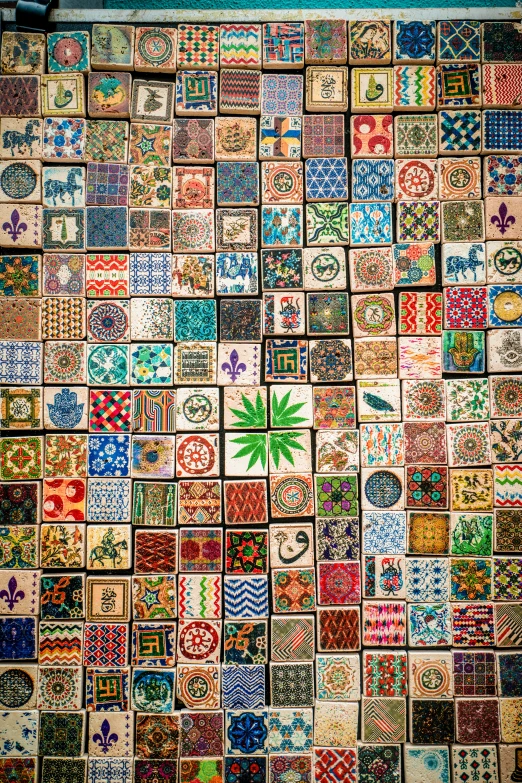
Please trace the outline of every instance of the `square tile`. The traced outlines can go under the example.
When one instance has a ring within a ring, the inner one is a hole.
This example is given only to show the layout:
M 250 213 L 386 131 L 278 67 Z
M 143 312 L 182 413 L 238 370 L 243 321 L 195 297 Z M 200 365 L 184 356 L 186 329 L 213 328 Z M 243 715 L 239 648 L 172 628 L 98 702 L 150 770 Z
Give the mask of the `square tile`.
M 310 64 L 322 63 L 335 64 L 345 64 L 347 60 L 347 33 L 345 20 L 305 20 L 305 63 Z
M 111 73 L 103 72 L 87 73 L 87 80 L 88 100 L 87 105 L 89 116 L 95 118 L 128 118 L 130 111 L 132 76 L 128 73 L 111 71 Z
M 371 159 L 355 159 L 352 163 L 352 197 L 354 201 L 373 201 L 380 202 L 384 199 L 392 200 L 394 195 L 394 162 L 386 159 L 376 160 Z
M 304 26 L 299 23 L 269 23 L 263 25 L 263 64 L 265 68 L 302 68 L 304 63 Z
M 438 62 L 469 61 L 480 61 L 481 51 L 481 24 L 476 21 L 462 21 L 444 21 L 438 23 L 438 33 L 437 50 Z
M 297 116 L 274 116 L 266 114 L 261 116 L 260 125 L 259 158 L 263 160 L 299 159 L 301 154 L 302 124 L 302 118 Z
M 432 158 L 438 156 L 438 140 L 437 117 L 432 114 L 423 115 L 419 114 L 413 115 L 397 115 L 394 121 L 395 129 L 395 154 L 397 158 L 408 157 L 425 157 Z
M 102 24 L 93 24 L 92 37 L 91 62 L 93 67 L 97 70 L 101 67 L 110 70 L 132 70 L 134 59 L 134 42 L 135 32 L 132 26 Z
M 365 742 L 403 742 L 406 738 L 406 700 L 402 698 L 381 698 L 377 697 L 371 698 L 363 697 L 362 704 L 362 737 Z
M 449 749 L 446 747 L 433 748 L 432 746 L 424 746 L 406 744 L 405 748 L 404 765 L 405 773 L 413 783 L 438 783 L 441 776 L 450 779 L 450 772 Z
M 343 156 L 345 148 L 344 141 L 344 115 L 323 114 L 315 115 L 303 115 L 302 134 L 303 149 L 302 153 L 304 158 L 313 157 L 317 155 L 325 157 Z
M 311 112 L 316 111 L 339 112 L 348 111 L 348 68 L 339 66 L 331 67 L 319 65 L 311 65 L 306 70 L 306 109 Z
M 458 741 L 466 744 L 495 742 L 499 742 L 500 736 L 499 703 L 498 699 L 481 699 L 479 703 L 473 699 L 458 698 L 455 702 L 456 712 L 455 716 L 456 730 L 456 737 Z
M 438 108 L 448 108 L 463 106 L 481 106 L 481 73 L 480 66 L 475 64 L 459 64 L 445 64 L 437 66 L 437 102 Z
M 261 69 L 262 53 L 261 26 L 257 24 L 220 24 L 220 68 L 240 68 Z
M 393 68 L 360 68 L 356 67 L 351 72 L 351 106 L 353 111 L 371 112 L 375 111 L 385 112 L 393 110 Z
M 455 736 L 455 712 L 453 700 L 420 699 L 411 701 L 411 730 L 410 735 L 413 743 L 418 744 L 426 743 L 437 744 L 453 743 Z
M 435 58 L 436 23 L 433 21 L 415 21 L 397 20 L 394 25 L 394 41 L 393 56 L 394 62 L 426 62 L 430 63 L 434 62 Z
M 496 665 L 494 652 L 469 650 L 461 652 L 454 649 L 452 653 L 453 665 L 454 688 L 456 696 L 495 696 L 497 691 L 496 686 Z
M 479 331 L 472 332 L 445 330 L 442 335 L 442 348 L 443 368 L 444 372 L 458 373 L 480 373 L 485 371 L 485 332 Z
M 334 748 L 344 748 L 356 745 L 357 729 L 359 706 L 357 702 L 347 703 L 337 703 L 325 702 L 317 702 L 314 715 L 314 739 L 315 745 L 324 745 Z M 350 658 L 354 658 L 358 660 L 358 656 L 322 656 L 323 659 L 328 659 L 342 663 Z
M 177 116 L 214 117 L 217 113 L 217 74 L 213 71 L 205 70 L 178 71 L 176 75 L 175 96 L 175 111 Z M 136 116 L 137 119 L 152 119 L 148 116 Z
M 431 65 L 396 65 L 393 70 L 394 109 L 402 111 L 408 110 L 415 111 L 429 111 L 434 109 L 436 104 L 435 91 L 436 68 Z
M 360 114 L 351 116 L 351 152 L 352 158 L 393 158 L 393 118 L 391 114 Z
M 180 24 L 178 28 L 177 53 L 177 63 L 179 69 L 189 69 L 208 68 L 216 70 L 219 68 L 219 27 L 214 25 L 186 24 Z
M 368 646 L 402 646 L 406 645 L 406 602 L 378 602 L 364 601 L 363 606 L 363 645 Z
M 366 21 L 349 21 L 348 30 L 349 61 L 351 65 L 374 64 L 388 64 L 391 60 L 391 23 L 387 21 L 375 21 L 370 22 Z
M 174 163 L 214 163 L 214 119 L 196 118 L 184 119 L 179 117 L 173 120 L 172 139 L 172 156 Z
M 263 115 L 272 115 L 276 116 L 293 115 L 301 115 L 303 112 L 303 76 L 296 74 L 276 74 L 264 73 L 262 77 L 261 100 L 261 111 Z

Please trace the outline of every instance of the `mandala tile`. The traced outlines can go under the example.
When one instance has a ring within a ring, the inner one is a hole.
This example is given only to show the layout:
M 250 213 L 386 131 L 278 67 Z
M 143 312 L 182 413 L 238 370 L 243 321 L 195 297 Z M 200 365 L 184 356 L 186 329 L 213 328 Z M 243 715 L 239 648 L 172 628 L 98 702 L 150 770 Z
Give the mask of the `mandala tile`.
M 437 744 L 445 744 L 454 742 L 455 732 L 455 709 L 453 700 L 435 700 L 424 699 L 411 701 L 411 738 L 413 743 L 418 744 L 428 743 Z
M 453 681 L 451 653 L 439 652 L 413 653 L 410 659 L 410 685 L 412 697 L 427 698 L 451 698 L 453 694 Z
M 278 663 L 272 662 L 270 666 L 271 688 L 271 698 L 273 707 L 309 707 L 313 706 L 314 684 L 313 664 L 300 662 L 294 663 Z
M 313 743 L 313 712 L 309 709 L 278 709 L 270 708 L 268 718 L 268 745 L 271 753 L 305 753 L 311 751 Z
M 78 667 L 48 667 L 40 666 L 38 681 L 38 709 L 58 709 L 79 710 L 82 705 L 82 669 Z
M 452 424 L 447 427 L 449 459 L 449 464 L 453 466 L 463 466 L 487 464 L 491 462 L 489 427 L 488 423 L 472 423 L 470 424 Z
M 15 481 L 42 478 L 43 460 L 43 438 L 26 436 L 14 438 L 3 438 L 0 442 L 0 475 L 2 480 Z
M 401 115 L 395 117 L 395 157 L 436 157 L 438 153 L 437 117 L 433 115 L 418 115 Z
M 167 619 L 176 617 L 177 607 L 176 577 L 169 575 L 149 575 L 145 576 L 133 576 L 133 619 Z
M 241 620 L 224 622 L 224 663 L 251 664 L 263 664 L 267 662 L 267 621 Z
M 176 669 L 177 683 L 177 698 L 186 706 L 193 709 L 214 709 L 220 706 L 221 698 L 221 689 L 223 686 L 223 701 L 225 683 L 221 684 L 221 670 L 219 665 L 204 664 L 206 665 L 191 664 L 183 665 L 179 664 Z
M 311 380 L 317 382 L 341 382 L 353 379 L 353 365 L 355 364 L 357 373 L 360 364 L 360 353 L 355 355 L 352 363 L 351 342 L 346 339 L 325 339 L 310 341 L 310 370 Z
M 445 464 L 447 461 L 446 438 L 446 429 L 443 422 L 405 422 L 404 427 L 404 442 L 405 458 L 407 463 L 422 464 Z
M 183 712 L 180 724 L 180 756 L 191 758 L 203 756 L 207 758 L 210 754 L 222 756 L 224 751 L 224 714 L 219 711 L 210 711 L 206 712 Z
M 450 774 L 449 749 L 446 747 L 421 747 L 414 745 L 406 745 L 404 761 L 405 773 L 413 783 L 421 783 L 423 780 L 426 783 L 449 783 L 451 779 Z
M 297 783 L 311 783 L 312 777 L 312 756 L 307 754 L 294 755 L 288 754 L 270 754 L 269 759 L 270 779 L 275 783 L 283 783 L 290 774 Z
M 134 764 L 134 779 L 135 783 L 145 783 L 149 780 L 151 776 L 155 776 L 162 783 L 177 783 L 178 779 L 178 759 L 160 760 L 145 760 L 135 759 Z
M 457 60 L 476 61 L 480 61 L 481 51 L 481 23 L 474 21 L 444 21 L 438 23 L 438 62 L 451 62 Z
M 178 638 L 176 655 L 178 662 L 197 663 L 219 663 L 221 639 L 221 622 L 208 620 L 180 620 L 178 624 Z M 241 631 L 238 627 L 238 641 Z M 228 641 L 226 637 L 225 642 L 225 650 Z M 265 626 L 265 637 L 266 635 L 266 624 Z
M 452 616 L 452 624 L 453 646 L 458 647 L 493 647 L 495 643 L 495 633 L 494 606 L 490 602 L 480 604 L 455 604 L 451 606 Z M 499 636 L 502 632 L 502 619 L 498 620 Z M 506 627 L 506 638 L 509 632 Z
M 455 696 L 495 696 L 497 692 L 496 685 L 496 673 L 495 656 L 494 652 L 453 651 L 453 675 Z
M 339 701 L 344 701 L 360 697 L 360 686 L 359 659 L 358 655 L 348 656 L 318 655 L 316 659 L 317 695 L 318 700 Z M 322 741 L 317 735 L 317 723 L 315 742 Z M 354 744 L 355 736 L 347 744 Z M 323 712 L 323 718 L 327 717 Z
M 357 774 L 356 753 L 355 749 L 342 748 L 328 748 L 314 747 L 314 758 L 315 780 L 324 783 L 337 783 L 341 781 L 355 782 L 357 778 Z

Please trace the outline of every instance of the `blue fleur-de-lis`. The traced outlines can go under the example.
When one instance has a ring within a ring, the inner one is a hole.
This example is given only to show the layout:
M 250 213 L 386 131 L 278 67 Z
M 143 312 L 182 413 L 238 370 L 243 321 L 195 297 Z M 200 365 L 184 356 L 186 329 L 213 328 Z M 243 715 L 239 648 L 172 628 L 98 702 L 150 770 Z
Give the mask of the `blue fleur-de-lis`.
M 101 725 L 101 734 L 97 733 L 93 735 L 92 740 L 99 745 L 103 753 L 108 753 L 110 747 L 118 741 L 118 735 L 115 733 L 110 733 L 111 729 L 109 721 L 105 718 Z
M 506 232 L 509 227 L 513 225 L 516 221 L 515 215 L 508 215 L 508 208 L 504 201 L 499 205 L 498 215 L 494 215 L 490 218 L 490 222 L 497 227 L 502 235 Z
M 230 355 L 230 363 L 226 362 L 221 365 L 221 369 L 230 376 L 231 381 L 234 382 L 241 374 L 241 373 L 246 371 L 247 367 L 243 362 L 239 362 L 239 356 L 236 349 L 233 349 Z
M 20 221 L 20 215 L 17 209 L 14 209 L 11 214 L 11 224 L 7 221 L 3 223 L 2 229 L 11 236 L 12 240 L 16 241 L 20 235 L 26 231 L 28 227 L 26 223 Z
M 10 611 L 12 611 L 15 605 L 25 597 L 25 592 L 22 590 L 17 590 L 17 580 L 15 576 L 12 576 L 8 583 L 8 590 L 4 590 L 0 591 L 0 598 L 5 601 Z

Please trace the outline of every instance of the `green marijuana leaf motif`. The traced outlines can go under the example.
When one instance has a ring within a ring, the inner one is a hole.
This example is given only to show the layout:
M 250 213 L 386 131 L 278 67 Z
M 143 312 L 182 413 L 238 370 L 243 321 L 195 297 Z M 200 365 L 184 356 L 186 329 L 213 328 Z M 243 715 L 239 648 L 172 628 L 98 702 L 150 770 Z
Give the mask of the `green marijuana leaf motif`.
M 240 420 L 231 424 L 235 427 L 254 428 L 262 428 L 266 427 L 266 408 L 261 395 L 258 390 L 255 405 L 242 393 L 242 401 L 244 410 L 231 408 L 231 412 Z
M 243 444 L 237 453 L 233 455 L 233 459 L 238 459 L 250 455 L 249 463 L 246 470 L 252 469 L 258 460 L 259 460 L 263 469 L 265 469 L 267 460 L 267 446 L 266 435 L 263 433 L 250 433 L 230 440 L 233 443 Z
M 275 391 L 273 394 L 271 408 L 271 421 L 273 427 L 292 427 L 306 421 L 306 417 L 298 416 L 296 414 L 305 404 L 304 402 L 296 403 L 292 405 L 288 405 L 291 393 L 289 390 L 279 402 Z
M 304 433 L 300 432 L 269 432 L 269 445 L 270 453 L 276 468 L 279 468 L 279 464 L 282 457 L 288 461 L 294 467 L 294 456 L 291 450 L 297 450 L 306 451 L 303 445 L 297 442 L 297 438 L 303 437 Z

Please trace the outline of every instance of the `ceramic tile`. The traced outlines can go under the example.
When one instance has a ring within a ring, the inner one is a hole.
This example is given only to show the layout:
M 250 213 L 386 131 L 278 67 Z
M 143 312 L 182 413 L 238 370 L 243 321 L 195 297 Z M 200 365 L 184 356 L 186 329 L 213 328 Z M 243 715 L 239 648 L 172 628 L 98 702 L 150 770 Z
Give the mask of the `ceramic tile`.
M 425 157 L 432 158 L 438 155 L 438 140 L 437 119 L 436 115 L 422 115 L 402 115 L 396 116 L 394 121 L 395 129 L 395 154 L 397 158 L 410 157 Z
M 379 158 L 384 157 L 389 158 L 393 157 L 393 118 L 391 114 L 361 114 L 351 116 L 351 153 L 353 158 Z
M 93 67 L 98 70 L 100 67 L 112 70 L 132 70 L 134 59 L 134 45 L 135 31 L 132 26 L 118 25 L 94 24 L 92 31 L 92 39 L 91 62 Z
M 303 120 L 302 129 L 303 133 L 302 138 L 303 146 L 302 153 L 304 158 L 313 157 L 317 154 L 324 157 L 331 156 L 343 156 L 345 151 L 344 138 L 344 117 L 342 114 L 338 115 L 328 114 L 304 115 Z
M 261 44 L 261 26 L 257 24 L 221 24 L 220 29 L 220 68 L 241 68 L 260 69 L 262 60 Z
M 340 112 L 347 111 L 348 105 L 348 67 L 332 67 L 317 65 L 311 65 L 306 70 L 306 109 L 311 112 L 316 111 Z
M 265 68 L 302 68 L 304 61 L 304 26 L 299 23 L 269 23 L 263 25 L 263 64 Z
M 425 62 L 432 63 L 435 59 L 435 47 L 436 23 L 432 21 L 415 21 L 397 20 L 394 25 L 394 41 L 393 56 L 394 62 Z

